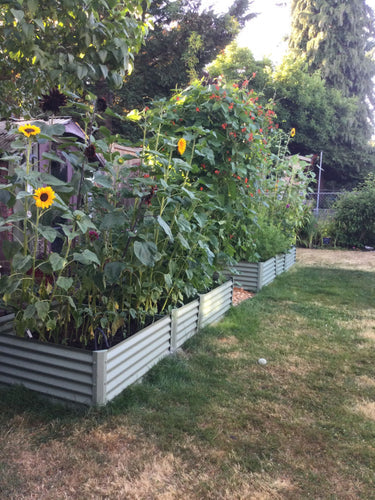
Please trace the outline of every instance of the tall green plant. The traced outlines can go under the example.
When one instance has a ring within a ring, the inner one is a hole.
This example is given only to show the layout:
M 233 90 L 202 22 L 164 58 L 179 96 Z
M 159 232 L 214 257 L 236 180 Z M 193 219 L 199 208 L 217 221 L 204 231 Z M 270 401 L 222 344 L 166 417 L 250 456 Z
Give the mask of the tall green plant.
M 337 241 L 339 245 L 353 247 L 363 247 L 366 245 L 375 246 L 375 177 L 371 173 L 364 182 L 356 189 L 351 192 L 343 193 L 335 204 L 335 225 L 337 233 Z

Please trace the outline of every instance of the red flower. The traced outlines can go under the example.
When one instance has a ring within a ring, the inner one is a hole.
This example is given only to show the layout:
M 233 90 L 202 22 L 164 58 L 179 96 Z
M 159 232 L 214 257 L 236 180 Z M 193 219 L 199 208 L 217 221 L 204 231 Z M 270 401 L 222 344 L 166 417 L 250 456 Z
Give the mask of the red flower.
M 245 184 L 249 183 L 248 182 L 248 178 L 245 178 Z
M 203 187 L 200 187 L 200 191 L 203 191 Z
M 250 196 L 253 197 L 254 196 L 253 193 L 250 193 Z
M 99 239 L 99 235 L 96 231 L 92 230 L 90 230 L 89 233 L 89 237 L 90 241 L 94 241 L 98 239 Z
M 214 172 L 217 176 L 220 172 L 219 170 L 215 170 Z
M 150 174 L 144 174 L 144 178 L 149 178 L 150 176 Z
M 196 111 L 199 112 L 200 112 L 200 111 L 199 107 L 196 107 Z
M 207 167 L 205 166 L 207 165 L 203 164 L 200 166 L 204 169 Z
M 227 123 L 224 123 L 221 125 L 224 130 L 227 128 Z

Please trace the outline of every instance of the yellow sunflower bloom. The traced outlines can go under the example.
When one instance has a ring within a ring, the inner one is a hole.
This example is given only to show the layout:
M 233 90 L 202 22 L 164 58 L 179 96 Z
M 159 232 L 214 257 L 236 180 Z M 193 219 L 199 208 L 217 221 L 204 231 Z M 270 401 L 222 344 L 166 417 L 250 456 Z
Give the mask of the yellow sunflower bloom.
M 182 156 L 185 151 L 186 149 L 186 144 L 187 144 L 185 139 L 184 138 L 180 138 L 177 145 L 178 151 Z
M 36 204 L 36 206 L 43 209 L 48 208 L 54 203 L 55 193 L 51 187 L 47 186 L 35 190 L 33 197 L 34 197 Z
M 296 129 L 294 128 L 292 128 L 290 132 L 290 136 L 293 138 L 294 137 L 296 133 Z
M 24 134 L 27 137 L 38 135 L 41 131 L 39 127 L 35 125 L 27 124 L 23 125 L 21 125 L 18 129 L 19 132 Z

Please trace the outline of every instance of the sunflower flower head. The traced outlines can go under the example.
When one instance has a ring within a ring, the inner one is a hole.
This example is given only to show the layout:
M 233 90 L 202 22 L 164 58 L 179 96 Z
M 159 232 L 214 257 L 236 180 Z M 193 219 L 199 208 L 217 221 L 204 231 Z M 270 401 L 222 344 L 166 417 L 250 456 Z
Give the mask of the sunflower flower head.
M 105 98 L 103 97 L 98 97 L 96 103 L 96 108 L 98 112 L 105 112 L 107 108 L 107 102 Z
M 33 197 L 34 197 L 35 201 L 37 207 L 44 209 L 48 208 L 54 203 L 55 193 L 53 190 L 50 186 L 46 186 L 35 190 Z
M 84 151 L 84 155 L 85 155 L 89 162 L 95 162 L 97 159 L 96 153 L 96 149 L 94 145 L 92 144 L 91 144 L 87 146 Z
M 27 124 L 19 126 L 18 130 L 19 132 L 24 134 L 24 136 L 28 137 L 38 135 L 41 131 L 39 127 L 35 125 Z
M 290 136 L 293 138 L 294 137 L 296 133 L 296 129 L 294 128 L 292 128 L 290 132 Z
M 185 139 L 184 138 L 180 138 L 177 144 L 178 152 L 181 154 L 179 155 L 183 155 L 186 149 L 186 144 L 187 144 Z
M 42 95 L 42 98 L 40 102 L 40 106 L 44 112 L 50 111 L 55 113 L 59 112 L 60 107 L 67 105 L 67 97 L 56 88 L 56 87 L 50 90 L 49 94 Z

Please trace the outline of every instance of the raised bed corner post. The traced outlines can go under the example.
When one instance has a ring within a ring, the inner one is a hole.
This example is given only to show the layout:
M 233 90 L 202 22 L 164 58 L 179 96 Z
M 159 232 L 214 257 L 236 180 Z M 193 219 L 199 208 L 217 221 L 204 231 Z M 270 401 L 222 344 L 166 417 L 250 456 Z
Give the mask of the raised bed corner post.
M 107 353 L 106 349 L 101 351 L 93 351 L 93 405 L 101 406 L 107 404 L 106 391 L 106 376 L 107 372 L 106 368 L 107 360 Z
M 259 292 L 263 286 L 263 277 L 264 267 L 262 262 L 259 262 L 258 265 L 258 275 L 257 288 L 257 292 Z
M 202 326 L 201 326 L 204 319 L 204 307 L 205 297 L 203 294 L 199 294 L 198 296 L 199 304 L 198 316 L 197 327 L 197 331 L 201 330 Z
M 171 313 L 171 326 L 170 347 L 170 352 L 172 353 L 176 352 L 177 348 L 177 337 L 178 317 L 178 309 L 173 309 Z

